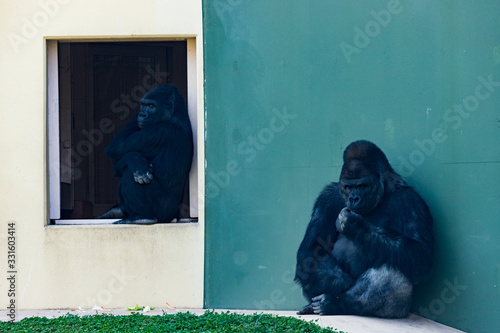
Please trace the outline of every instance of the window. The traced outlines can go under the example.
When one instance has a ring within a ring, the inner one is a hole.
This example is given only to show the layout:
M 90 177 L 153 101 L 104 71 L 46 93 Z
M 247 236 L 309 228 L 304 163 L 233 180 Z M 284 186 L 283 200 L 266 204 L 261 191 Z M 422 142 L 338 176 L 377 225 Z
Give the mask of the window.
M 47 48 L 49 159 L 49 207 L 51 224 L 82 224 L 112 222 L 111 220 L 94 220 L 95 216 L 101 215 L 117 202 L 119 178 L 115 177 L 111 160 L 105 156 L 104 151 L 108 144 L 127 122 L 139 112 L 139 101 L 146 91 L 164 83 L 173 83 L 185 97 L 193 129 L 195 151 L 189 181 L 186 186 L 180 221 L 197 221 L 197 172 L 196 149 L 197 128 L 196 77 L 196 59 L 195 40 L 191 38 L 179 41 L 108 42 L 70 41 L 48 41 Z

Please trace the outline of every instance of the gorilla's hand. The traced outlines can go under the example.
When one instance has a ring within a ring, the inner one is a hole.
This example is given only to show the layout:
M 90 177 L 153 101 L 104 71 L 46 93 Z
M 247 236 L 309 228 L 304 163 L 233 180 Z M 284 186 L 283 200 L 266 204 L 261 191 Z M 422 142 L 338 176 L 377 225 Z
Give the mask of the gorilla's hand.
M 360 231 L 364 229 L 365 225 L 364 221 L 362 216 L 354 212 L 346 207 L 342 209 L 338 216 L 336 223 L 336 227 L 339 232 L 349 238 L 349 236 L 353 236 L 360 232 Z
M 153 178 L 152 170 L 148 169 L 150 170 L 138 170 L 132 173 L 135 181 L 136 182 L 140 184 L 146 184 L 150 183 Z

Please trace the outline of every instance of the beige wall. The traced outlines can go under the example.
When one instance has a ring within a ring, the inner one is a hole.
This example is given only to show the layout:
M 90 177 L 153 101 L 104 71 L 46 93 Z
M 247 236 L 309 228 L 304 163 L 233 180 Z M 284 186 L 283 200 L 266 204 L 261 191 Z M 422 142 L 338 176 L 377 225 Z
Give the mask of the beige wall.
M 204 227 L 203 204 L 199 202 L 199 224 L 167 224 L 148 226 L 46 226 L 48 215 L 47 154 L 46 39 L 107 39 L 144 40 L 189 37 L 196 38 L 196 48 L 198 119 L 198 161 L 204 161 L 203 127 L 202 26 L 201 0 L 150 0 L 140 1 L 52 0 L 30 1 L 2 0 L 0 4 L 0 107 L 2 118 L 0 122 L 0 152 L 2 159 L 0 174 L 0 249 L 0 271 L 4 277 L 7 270 L 7 224 L 13 220 L 16 224 L 16 304 L 18 309 L 92 307 L 96 305 L 110 308 L 136 305 L 165 306 L 165 302 L 177 307 L 203 307 Z M 5 309 L 7 302 L 7 283 L 1 282 L 0 307 Z M 198 174 L 198 184 L 204 184 L 203 171 Z M 198 196 L 203 199 L 203 187 Z

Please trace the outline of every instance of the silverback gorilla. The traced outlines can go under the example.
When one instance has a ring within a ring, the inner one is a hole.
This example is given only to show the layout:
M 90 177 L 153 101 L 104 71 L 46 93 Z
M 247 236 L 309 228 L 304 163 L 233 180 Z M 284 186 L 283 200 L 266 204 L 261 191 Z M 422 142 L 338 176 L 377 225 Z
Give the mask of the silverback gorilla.
M 150 224 L 158 222 L 169 222 L 178 215 L 180 205 L 192 162 L 193 148 L 192 131 L 184 100 L 174 85 L 163 85 L 155 88 L 145 94 L 140 103 L 140 113 L 135 117 L 119 132 L 106 149 L 106 155 L 114 161 L 114 168 L 117 176 L 121 177 L 118 195 L 119 203 L 98 218 L 122 218 L 116 224 Z
M 326 186 L 315 202 L 310 222 L 298 251 L 295 280 L 300 284 L 304 295 L 310 303 L 301 310 L 299 314 L 342 315 L 358 315 L 388 318 L 402 318 L 408 316 L 412 299 L 413 287 L 429 275 L 433 260 L 433 220 L 426 203 L 391 167 L 384 153 L 373 143 L 366 141 L 355 141 L 345 149 L 339 183 L 332 183 Z

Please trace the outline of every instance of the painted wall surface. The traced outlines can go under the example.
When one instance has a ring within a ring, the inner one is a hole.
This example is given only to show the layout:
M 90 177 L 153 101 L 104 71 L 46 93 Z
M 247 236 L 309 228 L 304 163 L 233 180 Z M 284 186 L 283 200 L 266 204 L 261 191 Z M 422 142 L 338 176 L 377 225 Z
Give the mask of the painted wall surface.
M 297 309 L 306 304 L 293 280 L 296 251 L 303 236 L 314 200 L 324 185 L 338 179 L 342 150 L 353 140 L 364 138 L 373 141 L 383 149 L 394 166 L 427 201 L 435 218 L 436 250 L 434 275 L 417 290 L 414 312 L 469 332 L 496 331 L 500 309 L 500 111 L 500 1 L 421 0 L 303 1 L 253 1 L 205 0 L 203 4 L 205 41 L 206 173 L 206 259 L 205 306 L 210 307 L 265 309 Z
M 201 1 L 192 0 L 176 1 L 110 1 L 48 0 L 19 2 L 9 0 L 0 2 L 0 89 L 1 93 L 0 152 L 3 157 L 0 175 L 0 244 L 1 252 L 0 269 L 2 273 L 0 308 L 5 308 L 13 298 L 18 309 L 68 308 L 102 306 L 109 308 L 136 305 L 165 306 L 165 302 L 178 307 L 203 307 L 204 225 L 203 211 L 199 212 L 199 223 L 189 224 L 142 226 L 47 226 L 48 197 L 47 176 L 46 39 L 139 40 L 165 40 L 178 37 L 196 37 L 197 60 L 198 106 L 203 111 L 203 58 Z M 7 265 L 8 223 L 15 223 L 15 297 L 8 297 Z M 199 132 L 198 160 L 203 161 L 203 132 Z M 203 124 L 203 112 L 200 110 L 198 124 Z M 198 181 L 203 184 L 203 172 Z

